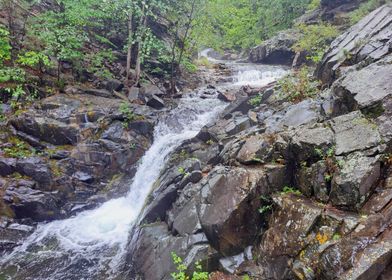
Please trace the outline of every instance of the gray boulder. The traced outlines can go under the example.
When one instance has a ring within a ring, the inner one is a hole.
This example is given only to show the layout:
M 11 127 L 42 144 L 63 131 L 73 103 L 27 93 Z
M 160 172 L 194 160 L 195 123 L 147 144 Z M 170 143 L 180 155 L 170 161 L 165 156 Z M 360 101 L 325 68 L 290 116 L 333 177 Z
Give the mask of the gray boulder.
M 266 41 L 261 45 L 251 49 L 249 56 L 249 61 L 255 63 L 278 64 L 290 65 L 291 66 L 295 56 L 295 52 L 290 48 L 295 44 L 298 39 L 298 34 L 293 30 L 288 30 L 280 33 L 274 37 Z

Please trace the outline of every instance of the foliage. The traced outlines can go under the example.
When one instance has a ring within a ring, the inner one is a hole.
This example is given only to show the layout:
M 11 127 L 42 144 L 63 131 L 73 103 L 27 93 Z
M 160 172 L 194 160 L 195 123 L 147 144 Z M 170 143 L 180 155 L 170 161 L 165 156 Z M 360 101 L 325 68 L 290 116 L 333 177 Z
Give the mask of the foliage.
M 309 10 L 307 11 L 311 11 L 315 10 L 320 7 L 321 0 L 312 0 L 309 4 L 307 8 Z
M 113 74 L 105 67 L 105 63 L 111 63 L 113 62 L 115 58 L 113 53 L 109 50 L 102 50 L 95 53 L 93 53 L 87 54 L 85 58 L 86 58 L 88 66 L 87 70 L 91 73 L 92 73 L 98 77 L 104 79 L 113 78 Z
M 196 269 L 191 276 L 186 275 L 187 267 L 184 263 L 181 257 L 179 257 L 176 253 L 172 252 L 171 254 L 173 262 L 176 266 L 176 272 L 171 273 L 172 278 L 175 280 L 208 280 L 209 276 L 209 272 L 204 272 L 202 271 L 202 267 L 199 262 L 196 262 L 195 267 Z
M 308 67 L 303 67 L 297 71 L 292 74 L 290 74 L 278 81 L 281 89 L 281 93 L 285 96 L 287 96 L 290 101 L 295 102 L 299 102 L 307 98 L 312 97 L 317 94 L 318 91 L 319 81 L 315 80 L 311 75 Z
M 320 62 L 331 41 L 339 34 L 337 28 L 329 24 L 309 25 L 301 24 L 297 26 L 297 27 L 301 34 L 299 41 L 292 47 L 296 52 L 305 51 L 308 55 L 308 59 L 309 59 L 316 63 Z
M 11 82 L 17 82 L 21 83 L 25 81 L 25 72 L 23 69 L 16 67 L 5 67 L 1 69 L 0 70 L 0 83 Z
M 257 1 L 241 0 L 209 0 L 203 13 L 198 20 L 204 24 L 195 27 L 194 36 L 200 46 L 207 46 L 216 49 L 247 49 L 254 46 L 271 37 L 279 31 L 292 27 L 293 21 L 307 10 L 311 0 L 261 0 Z
M 128 103 L 124 102 L 123 101 L 120 105 L 119 110 L 121 114 L 122 114 L 124 118 L 124 122 L 123 123 L 124 127 L 127 127 L 129 123 L 135 120 L 136 118 L 136 117 Z
M 360 7 L 349 14 L 349 21 L 352 26 L 358 22 L 369 13 L 374 10 L 386 3 L 392 2 L 391 0 L 367 0 L 359 6 Z
M 262 101 L 262 96 L 261 94 L 257 94 L 257 95 L 251 98 L 248 102 L 250 105 L 256 107 L 260 105 Z
M 0 67 L 4 61 L 5 60 L 9 60 L 11 57 L 11 46 L 9 40 L 9 31 L 0 25 Z
M 19 54 L 17 62 L 22 65 L 25 66 L 31 67 L 44 66 L 50 66 L 51 64 L 48 56 L 43 53 L 34 51 L 29 51 L 20 56 Z
M 292 187 L 286 186 L 284 186 L 282 193 L 285 194 L 289 194 L 302 195 L 302 193 L 298 190 Z
M 19 158 L 25 158 L 31 156 L 35 154 L 35 151 L 29 147 L 26 143 L 18 138 L 14 137 L 11 137 L 13 138 L 8 139 L 8 143 L 12 144 L 10 145 L 12 146 L 3 148 L 3 151 L 6 157 Z

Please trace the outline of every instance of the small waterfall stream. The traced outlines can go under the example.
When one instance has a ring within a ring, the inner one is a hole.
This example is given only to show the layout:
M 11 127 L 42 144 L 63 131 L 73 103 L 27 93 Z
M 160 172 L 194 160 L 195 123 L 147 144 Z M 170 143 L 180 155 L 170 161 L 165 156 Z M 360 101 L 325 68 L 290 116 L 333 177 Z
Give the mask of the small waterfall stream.
M 37 280 L 60 279 L 121 279 L 116 277 L 122 266 L 130 231 L 142 209 L 154 183 L 157 179 L 169 156 L 184 140 L 194 137 L 204 125 L 215 120 L 226 104 L 218 100 L 216 96 L 211 96 L 207 99 L 199 97 L 198 90 L 181 99 L 178 106 L 161 119 L 155 128 L 154 137 L 154 142 L 142 159 L 127 196 L 117 199 L 110 200 L 94 210 L 89 210 L 67 219 L 39 225 L 34 233 L 25 240 L 22 245 L 0 259 L 0 279 L 33 279 Z M 286 71 L 280 67 L 229 63 L 227 65 L 233 69 L 233 83 L 222 85 L 222 87 L 237 87 L 248 84 L 262 86 L 282 76 Z

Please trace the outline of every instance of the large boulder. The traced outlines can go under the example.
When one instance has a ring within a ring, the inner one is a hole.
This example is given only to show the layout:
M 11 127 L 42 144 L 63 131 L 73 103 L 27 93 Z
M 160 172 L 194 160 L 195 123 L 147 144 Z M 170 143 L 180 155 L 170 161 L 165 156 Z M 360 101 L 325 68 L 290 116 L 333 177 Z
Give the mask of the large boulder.
M 378 108 L 382 107 L 383 101 L 392 95 L 392 55 L 388 55 L 388 56 L 375 63 L 357 71 L 350 72 L 346 75 L 334 85 L 333 92 L 335 98 L 333 112 L 335 115 L 342 112 L 360 109 L 364 109 L 368 111 L 381 111 Z
M 21 219 L 26 218 L 30 218 L 34 221 L 40 222 L 45 221 L 57 219 L 61 217 L 60 207 L 59 200 L 52 193 L 35 190 L 24 186 L 20 186 L 16 188 L 12 187 L 7 188 L 3 199 L 11 208 L 14 212 L 17 218 Z
M 261 45 L 251 49 L 249 56 L 249 61 L 254 63 L 277 64 L 292 65 L 295 56 L 295 52 L 291 49 L 293 45 L 297 42 L 298 38 L 298 34 L 293 30 L 281 32 L 273 38 L 266 41 Z
M 364 18 L 362 20 L 340 36 L 332 43 L 330 48 L 325 55 L 322 62 L 316 71 L 316 76 L 325 83 L 330 84 L 338 78 L 344 72 L 344 68 L 358 64 L 363 65 L 367 65 L 384 57 L 391 52 L 392 34 L 392 4 L 387 4 L 377 9 Z
M 366 150 L 372 148 L 377 147 L 381 142 L 381 138 L 376 124 L 364 117 L 360 111 L 356 111 L 349 114 L 343 115 L 339 117 L 334 118 L 331 122 L 331 126 L 335 133 L 336 145 L 336 155 L 342 155 L 358 151 Z
M 371 190 L 375 188 L 380 177 L 381 170 L 380 169 L 380 161 L 378 157 L 368 157 L 361 153 L 353 153 L 348 156 L 339 160 L 341 167 L 332 180 L 332 187 L 330 195 L 330 199 L 333 205 L 346 208 L 357 209 L 364 203 L 370 194 Z
M 252 243 L 256 237 L 261 226 L 261 217 L 257 210 L 261 205 L 260 195 L 268 193 L 268 183 L 262 169 L 258 168 L 227 168 L 218 166 L 210 176 L 210 178 L 201 190 L 201 203 L 199 207 L 199 214 L 201 225 L 211 245 L 224 255 L 229 256 L 239 253 Z
M 173 236 L 168 232 L 166 223 L 157 223 L 143 226 L 134 233 L 130 251 L 132 254 L 131 258 L 137 272 L 143 279 L 156 280 L 167 280 L 172 279 L 171 273 L 177 270 L 173 262 L 171 254 L 174 252 L 184 260 L 184 264 L 189 267 L 190 271 L 194 270 L 194 264 L 198 261 L 202 261 L 205 270 L 211 271 L 218 268 L 218 255 L 216 251 L 211 248 L 205 235 L 202 233 L 186 236 Z

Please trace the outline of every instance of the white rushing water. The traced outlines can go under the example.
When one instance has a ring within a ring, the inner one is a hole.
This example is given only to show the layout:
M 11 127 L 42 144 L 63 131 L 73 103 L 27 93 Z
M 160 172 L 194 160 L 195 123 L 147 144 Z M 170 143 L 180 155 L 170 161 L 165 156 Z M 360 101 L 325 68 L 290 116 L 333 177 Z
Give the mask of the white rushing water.
M 192 138 L 199 132 L 202 127 L 214 120 L 226 105 L 213 96 L 203 99 L 195 92 L 180 100 L 179 106 L 161 118 L 154 131 L 154 142 L 142 159 L 126 197 L 110 200 L 94 210 L 85 211 L 71 218 L 39 225 L 34 233 L 25 240 L 22 245 L 0 260 L 0 279 L 68 279 L 110 279 L 116 276 L 126 252 L 126 248 L 131 227 L 137 219 L 153 186 L 170 155 L 184 140 Z M 255 85 L 262 86 L 282 76 L 282 68 L 270 68 L 266 66 L 259 66 L 240 64 L 233 67 L 235 77 L 231 87 L 236 87 L 240 85 Z

